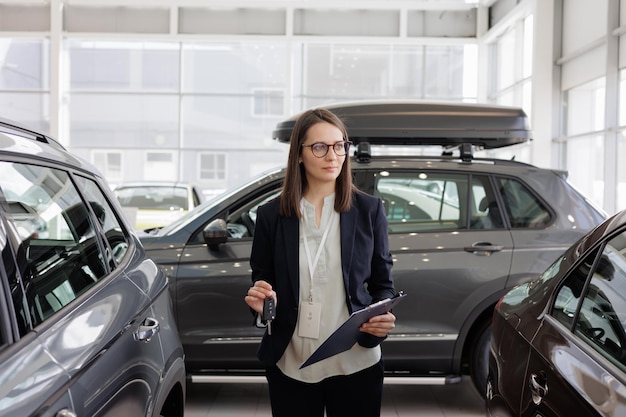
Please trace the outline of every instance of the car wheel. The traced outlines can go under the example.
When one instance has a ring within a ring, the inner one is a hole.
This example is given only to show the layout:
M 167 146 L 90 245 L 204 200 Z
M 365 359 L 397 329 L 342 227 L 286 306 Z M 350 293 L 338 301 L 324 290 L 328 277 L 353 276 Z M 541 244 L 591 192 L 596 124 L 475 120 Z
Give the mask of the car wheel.
M 472 381 L 477 390 L 481 396 L 485 395 L 487 384 L 489 350 L 489 346 L 491 335 L 491 323 L 486 323 L 478 332 L 473 345 L 470 356 L 470 373 Z

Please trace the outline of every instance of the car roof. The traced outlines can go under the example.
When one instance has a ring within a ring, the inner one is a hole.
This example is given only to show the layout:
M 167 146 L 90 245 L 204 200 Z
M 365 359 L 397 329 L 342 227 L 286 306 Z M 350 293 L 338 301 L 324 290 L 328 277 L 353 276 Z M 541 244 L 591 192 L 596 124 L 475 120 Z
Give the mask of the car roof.
M 26 127 L 17 122 L 0 117 L 0 133 L 8 133 L 14 135 L 16 135 L 39 142 L 48 144 L 59 149 L 66 150 L 59 142 L 49 136 Z
M 38 158 L 63 164 L 94 173 L 100 173 L 92 164 L 71 153 L 62 145 L 58 141 L 43 133 L 24 127 L 18 123 L 4 118 L 0 118 L 0 152 L 5 154 L 24 155 L 34 158 Z
M 342 118 L 347 129 L 349 138 L 355 144 L 366 142 L 372 145 L 437 145 L 445 147 L 457 147 L 464 144 L 469 144 L 487 149 L 504 147 L 526 142 L 532 139 L 527 116 L 521 108 L 498 105 L 465 103 L 433 102 L 413 100 L 379 100 L 369 101 L 335 103 L 319 107 L 328 109 Z M 291 132 L 300 113 L 278 123 L 272 137 L 280 142 L 289 142 Z

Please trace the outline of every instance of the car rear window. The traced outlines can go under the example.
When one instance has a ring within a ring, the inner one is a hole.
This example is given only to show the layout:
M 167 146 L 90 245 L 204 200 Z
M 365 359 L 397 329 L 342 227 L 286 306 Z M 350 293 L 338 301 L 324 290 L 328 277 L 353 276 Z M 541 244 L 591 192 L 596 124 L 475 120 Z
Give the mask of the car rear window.
M 546 227 L 552 220 L 552 216 L 550 212 L 540 200 L 523 184 L 515 179 L 505 178 L 500 178 L 497 180 L 499 190 L 505 206 L 512 228 L 520 228 L 541 229 Z
M 188 196 L 186 188 L 165 186 L 145 186 L 140 187 L 119 188 L 115 192 L 122 206 L 129 207 L 136 207 L 140 209 L 165 210 L 189 210 Z

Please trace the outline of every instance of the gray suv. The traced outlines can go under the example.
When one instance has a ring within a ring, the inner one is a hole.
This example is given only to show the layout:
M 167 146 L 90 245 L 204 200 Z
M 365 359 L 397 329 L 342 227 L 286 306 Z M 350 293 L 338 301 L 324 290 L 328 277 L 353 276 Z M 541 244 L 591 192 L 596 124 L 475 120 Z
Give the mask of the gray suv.
M 382 199 L 387 212 L 395 286 L 409 295 L 394 311 L 397 326 L 382 346 L 388 376 L 410 377 L 425 384 L 457 383 L 463 374 L 470 374 L 481 393 L 485 388 L 491 320 L 495 304 L 507 290 L 543 271 L 573 242 L 606 217 L 566 181 L 566 173 L 508 160 L 474 158 L 476 148 L 494 148 L 523 143 L 530 139 L 526 116 L 520 109 L 496 106 L 413 102 L 372 102 L 339 104 L 327 107 L 343 118 L 356 149 L 352 162 L 354 181 L 359 188 Z M 173 224 L 141 237 L 147 252 L 168 274 L 175 304 L 177 321 L 187 360 L 186 365 L 192 380 L 211 379 L 214 375 L 252 375 L 263 372 L 255 354 L 263 329 L 255 328 L 243 298 L 251 283 L 249 260 L 257 208 L 278 195 L 286 171 L 279 169 L 254 178 L 244 185 L 200 206 Z M 287 142 L 296 117 L 280 122 L 273 134 L 278 141 Z M 437 148 L 437 155 L 415 156 Z
M 49 137 L 3 120 L 0 127 L 0 416 L 110 416 L 183 417 L 186 379 L 183 352 L 173 314 L 173 309 L 166 276 L 146 255 L 121 213 L 121 209 L 105 181 L 94 168 L 80 161 Z

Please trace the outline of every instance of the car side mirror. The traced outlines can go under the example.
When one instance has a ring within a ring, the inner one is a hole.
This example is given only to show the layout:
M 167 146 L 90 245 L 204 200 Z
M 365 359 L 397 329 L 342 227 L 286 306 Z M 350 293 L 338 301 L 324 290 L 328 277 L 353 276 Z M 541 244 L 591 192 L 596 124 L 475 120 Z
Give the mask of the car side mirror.
M 219 250 L 219 245 L 227 242 L 228 236 L 227 224 L 225 220 L 221 219 L 216 219 L 209 223 L 203 230 L 203 237 L 205 242 L 208 246 L 210 250 L 216 251 Z

